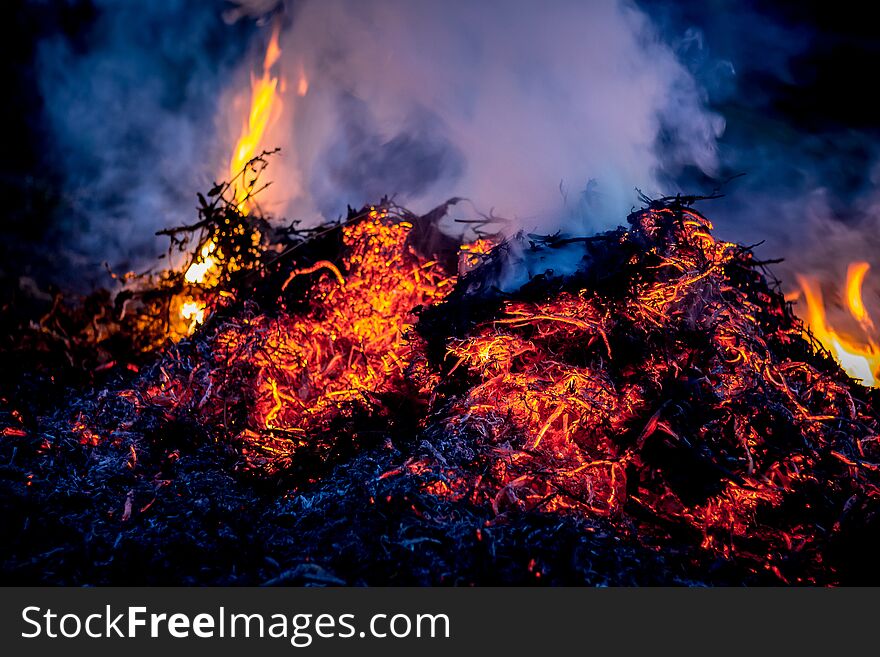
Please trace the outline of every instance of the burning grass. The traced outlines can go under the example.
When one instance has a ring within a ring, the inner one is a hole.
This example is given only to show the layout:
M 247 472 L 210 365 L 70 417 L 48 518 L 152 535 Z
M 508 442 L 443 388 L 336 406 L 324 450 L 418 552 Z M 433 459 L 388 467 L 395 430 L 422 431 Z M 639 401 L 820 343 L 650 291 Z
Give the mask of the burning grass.
M 97 387 L 40 406 L 22 398 L 20 377 L 4 388 L 5 531 L 4 573 L 24 580 L 75 583 L 171 582 L 258 583 L 837 583 L 877 577 L 872 553 L 879 465 L 876 400 L 803 335 L 803 328 L 749 249 L 714 239 L 711 224 L 683 198 L 652 201 L 629 217 L 629 227 L 588 238 L 517 236 L 488 248 L 491 239 L 457 249 L 436 236 L 436 213 L 420 218 L 388 202 L 350 214 L 346 221 L 312 231 L 273 228 L 220 187 L 203 203 L 200 223 L 169 232 L 192 237 L 192 259 L 148 289 L 165 312 L 165 342 L 129 339 L 104 361 L 144 344 L 137 368 L 106 367 L 114 376 L 90 382 Z M 560 253 L 580 266 L 562 276 L 547 266 L 520 288 L 501 290 L 502 273 L 515 259 L 551 262 Z M 156 335 L 156 314 L 140 313 L 138 323 L 116 326 L 115 333 Z M 37 325 L 24 333 L 51 352 L 69 350 Z M 175 331 L 171 320 L 191 301 L 202 317 Z M 35 530 L 36 519 L 62 532 Z
M 600 265 L 585 246 L 585 269 L 572 277 L 533 281 L 532 288 L 502 302 L 496 312 L 446 341 L 449 372 L 465 371 L 441 405 L 447 420 L 431 428 L 438 439 L 478 445 L 497 454 L 480 484 L 485 501 L 500 516 L 534 511 L 571 513 L 631 519 L 643 530 L 672 527 L 698 538 L 701 548 L 726 557 L 747 554 L 783 582 L 813 581 L 801 568 L 823 569 L 823 552 L 852 504 L 873 499 L 878 419 L 864 392 L 801 338 L 802 328 L 777 290 L 769 286 L 750 250 L 712 238 L 710 222 L 692 209 L 667 200 L 630 216 L 631 229 L 600 238 L 605 248 Z
M 292 267 L 278 290 L 277 308 L 271 313 L 261 313 L 250 307 L 239 315 L 225 317 L 202 340 L 211 358 L 193 360 L 182 354 L 190 345 L 176 347 L 181 353 L 162 364 L 155 394 L 172 397 L 175 411 L 242 443 L 246 469 L 258 468 L 269 474 L 295 466 L 300 451 L 323 459 L 343 433 L 348 439 L 358 431 L 353 418 L 382 411 L 384 397 L 393 396 L 417 397 L 406 376 L 414 343 L 407 339 L 415 319 L 413 309 L 439 301 L 454 281 L 436 262 L 418 256 L 406 241 L 413 225 L 387 208 L 371 208 L 337 229 L 341 243 L 339 266 L 330 260 L 318 260 L 309 266 Z M 294 303 L 294 310 L 287 309 L 289 285 L 299 278 L 308 279 L 305 305 Z

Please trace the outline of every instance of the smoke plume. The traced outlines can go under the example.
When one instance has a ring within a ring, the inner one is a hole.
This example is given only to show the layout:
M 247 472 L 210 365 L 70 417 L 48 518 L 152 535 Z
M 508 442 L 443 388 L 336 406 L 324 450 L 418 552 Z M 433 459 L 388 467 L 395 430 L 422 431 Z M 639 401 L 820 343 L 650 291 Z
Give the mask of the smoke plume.
M 271 2 L 197 3 L 168 0 L 133 5 L 117 0 L 94 0 L 98 17 L 80 48 L 59 37 L 40 44 L 39 73 L 68 202 L 61 224 L 68 247 L 91 263 L 145 262 L 161 249 L 153 231 L 191 218 L 195 193 L 223 175 L 246 108 L 249 75 L 257 69 L 273 20 L 283 20 L 281 74 L 286 81 L 282 115 L 270 131 L 264 146 L 283 148 L 267 172 L 274 182 L 263 203 L 275 216 L 313 221 L 337 218 L 349 205 L 360 206 L 388 195 L 420 212 L 454 195 L 471 200 L 458 212 L 491 213 L 513 220 L 511 227 L 545 231 L 589 232 L 617 224 L 637 202 L 636 187 L 650 194 L 672 192 L 660 169 L 691 167 L 712 176 L 717 170 L 716 143 L 725 123 L 706 106 L 702 87 L 644 12 L 628 2 L 559 0 L 549 3 L 491 0 L 482 2 L 409 0 Z M 308 79 L 308 93 L 296 82 L 302 76 Z
M 303 70 L 311 81 L 307 97 L 286 102 L 292 113 L 279 129 L 292 164 L 277 172 L 280 182 L 301 181 L 285 210 L 288 215 L 309 210 L 326 217 L 388 193 L 421 211 L 452 195 L 468 197 L 479 210 L 512 218 L 523 228 L 593 229 L 618 222 L 636 201 L 635 187 L 658 193 L 656 173 L 659 163 L 653 147 L 662 124 L 674 135 L 674 146 L 663 155 L 711 172 L 715 165 L 714 140 L 723 127 L 720 118 L 704 110 L 700 92 L 671 49 L 662 44 L 646 17 L 634 7 L 616 2 L 446 2 L 383 0 L 376 2 L 313 2 L 298 7 L 283 42 L 287 70 Z

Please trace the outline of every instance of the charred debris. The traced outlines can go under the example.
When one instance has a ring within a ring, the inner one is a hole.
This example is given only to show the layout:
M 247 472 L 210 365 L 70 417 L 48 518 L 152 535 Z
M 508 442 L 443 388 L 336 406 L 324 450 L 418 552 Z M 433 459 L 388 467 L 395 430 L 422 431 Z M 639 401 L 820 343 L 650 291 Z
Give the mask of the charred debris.
M 751 249 L 717 239 L 692 198 L 649 199 L 617 230 L 589 237 L 487 235 L 461 246 L 436 227 L 449 205 L 421 218 L 387 200 L 351 213 L 344 221 L 312 229 L 268 223 L 255 205 L 246 208 L 221 184 L 200 199 L 199 222 L 165 231 L 178 264 L 146 277 L 119 276 L 119 290 L 78 299 L 6 290 L 0 383 L 0 563 L 6 583 L 87 584 L 842 584 L 875 581 L 880 453 L 876 394 L 851 381 L 806 332 Z M 242 174 L 257 177 L 267 161 L 260 156 Z M 557 268 L 560 256 L 576 267 Z

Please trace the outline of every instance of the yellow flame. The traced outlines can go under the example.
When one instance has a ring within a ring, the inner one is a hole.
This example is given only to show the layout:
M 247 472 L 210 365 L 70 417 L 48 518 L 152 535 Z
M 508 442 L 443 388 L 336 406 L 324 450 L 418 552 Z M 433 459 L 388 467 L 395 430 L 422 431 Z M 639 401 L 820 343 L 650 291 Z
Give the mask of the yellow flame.
M 216 249 L 216 244 L 212 239 L 203 245 L 200 251 L 200 257 L 190 265 L 186 272 L 184 277 L 186 281 L 191 284 L 204 284 L 208 274 L 217 264 L 216 258 L 212 255 Z
M 190 299 L 182 303 L 181 310 L 181 317 L 186 320 L 190 321 L 190 330 L 194 329 L 196 325 L 204 324 L 206 306 L 204 302 L 197 301 Z
M 248 173 L 238 178 L 246 164 L 258 154 L 264 137 L 271 124 L 276 120 L 281 108 L 279 93 L 283 84 L 278 75 L 273 75 L 272 70 L 277 63 L 282 53 L 279 43 L 280 27 L 276 23 L 264 55 L 261 78 L 251 78 L 251 90 L 250 109 L 232 153 L 228 168 L 229 180 L 235 181 L 234 198 L 237 209 L 243 214 L 249 214 L 248 197 L 252 191 L 252 181 L 248 180 Z M 185 272 L 184 279 L 189 284 L 209 288 L 217 285 L 217 274 L 223 254 L 217 252 L 217 244 L 210 238 L 202 245 L 198 255 Z M 181 301 L 180 318 L 189 323 L 189 333 L 205 321 L 206 304 L 186 296 Z M 308 89 L 308 81 L 301 68 L 298 83 L 299 96 L 304 96 Z M 235 262 L 232 256 L 226 265 L 234 268 Z M 254 244 L 259 242 L 259 233 L 254 233 Z
M 216 276 L 212 277 L 219 264 L 214 254 L 217 248 L 216 242 L 209 240 L 201 248 L 198 257 L 190 266 L 185 273 L 184 278 L 187 283 L 209 287 L 217 283 Z M 204 323 L 206 315 L 206 304 L 201 301 L 196 301 L 192 297 L 186 296 L 181 299 L 179 315 L 186 324 L 186 334 L 191 335 L 197 326 Z
M 277 118 L 282 103 L 278 97 L 279 77 L 270 71 L 281 55 L 279 43 L 279 27 L 275 26 L 264 59 L 262 77 L 251 80 L 251 98 L 250 109 L 247 119 L 233 151 L 229 166 L 229 178 L 233 180 L 238 176 L 246 164 L 257 155 L 264 136 L 271 123 Z M 235 190 L 235 199 L 238 209 L 244 214 L 248 213 L 247 197 L 252 190 L 245 173 L 245 179 L 240 181 Z
M 870 265 L 866 262 L 855 262 L 848 265 L 846 287 L 846 296 L 849 309 L 852 316 L 862 325 L 871 325 L 871 321 L 863 302 L 862 295 L 862 287 L 865 276 L 870 268 Z
M 880 375 L 880 352 L 872 336 L 873 324 L 864 304 L 862 294 L 863 281 L 870 267 L 866 262 L 854 262 L 849 265 L 845 289 L 846 305 L 850 314 L 859 324 L 868 336 L 861 342 L 845 337 L 829 326 L 820 286 L 817 280 L 811 277 L 797 276 L 806 304 L 806 321 L 813 335 L 838 361 L 843 369 L 853 378 L 867 386 L 877 386 Z

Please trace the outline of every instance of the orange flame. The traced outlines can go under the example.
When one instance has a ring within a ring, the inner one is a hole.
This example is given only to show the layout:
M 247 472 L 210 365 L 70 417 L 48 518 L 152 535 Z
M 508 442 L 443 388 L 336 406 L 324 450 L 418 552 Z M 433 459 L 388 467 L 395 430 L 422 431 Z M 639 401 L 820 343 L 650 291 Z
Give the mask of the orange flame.
M 813 335 L 837 360 L 845 371 L 853 378 L 867 386 L 880 387 L 880 351 L 873 337 L 874 326 L 863 300 L 862 291 L 864 279 L 871 266 L 865 262 L 853 262 L 848 266 L 845 290 L 845 298 L 847 309 L 851 317 L 856 320 L 865 336 L 861 342 L 853 338 L 844 336 L 829 325 L 820 285 L 815 278 L 798 275 L 797 279 L 802 290 L 806 304 L 806 321 Z
M 265 54 L 262 77 L 251 80 L 251 102 L 248 117 L 233 151 L 229 166 L 229 177 L 232 181 L 239 175 L 246 164 L 258 154 L 264 136 L 269 127 L 277 118 L 281 108 L 281 102 L 278 96 L 279 86 L 279 76 L 273 75 L 271 70 L 278 60 L 281 54 L 279 43 L 279 28 L 276 24 Z M 253 191 L 247 180 L 241 180 L 235 191 L 235 200 L 239 210 L 246 215 L 249 210 L 247 201 L 249 194 Z
M 271 36 L 264 56 L 262 77 L 251 79 L 251 90 L 250 109 L 232 153 L 228 168 L 228 179 L 233 181 L 234 199 L 237 209 L 245 216 L 250 212 L 249 197 L 253 190 L 253 181 L 248 179 L 248 174 L 240 175 L 248 162 L 258 155 L 267 130 L 278 117 L 282 106 L 278 93 L 283 91 L 283 80 L 272 72 L 282 53 L 279 43 L 280 27 L 276 24 Z M 191 263 L 184 275 L 185 282 L 207 289 L 215 286 L 221 258 L 215 242 L 210 239 L 201 246 L 198 257 Z M 180 316 L 187 326 L 186 335 L 191 334 L 199 324 L 204 323 L 206 311 L 204 303 L 195 301 L 188 297 L 180 305 Z M 308 85 L 304 73 L 300 71 L 300 95 L 305 95 Z
M 864 305 L 862 297 L 862 287 L 865 276 L 870 268 L 869 264 L 865 262 L 855 262 L 850 264 L 847 271 L 846 296 L 850 313 L 865 329 L 874 327 Z
M 297 95 L 300 97 L 304 97 L 307 95 L 309 88 L 309 81 L 304 69 L 301 64 L 300 66 L 298 79 L 297 86 Z

